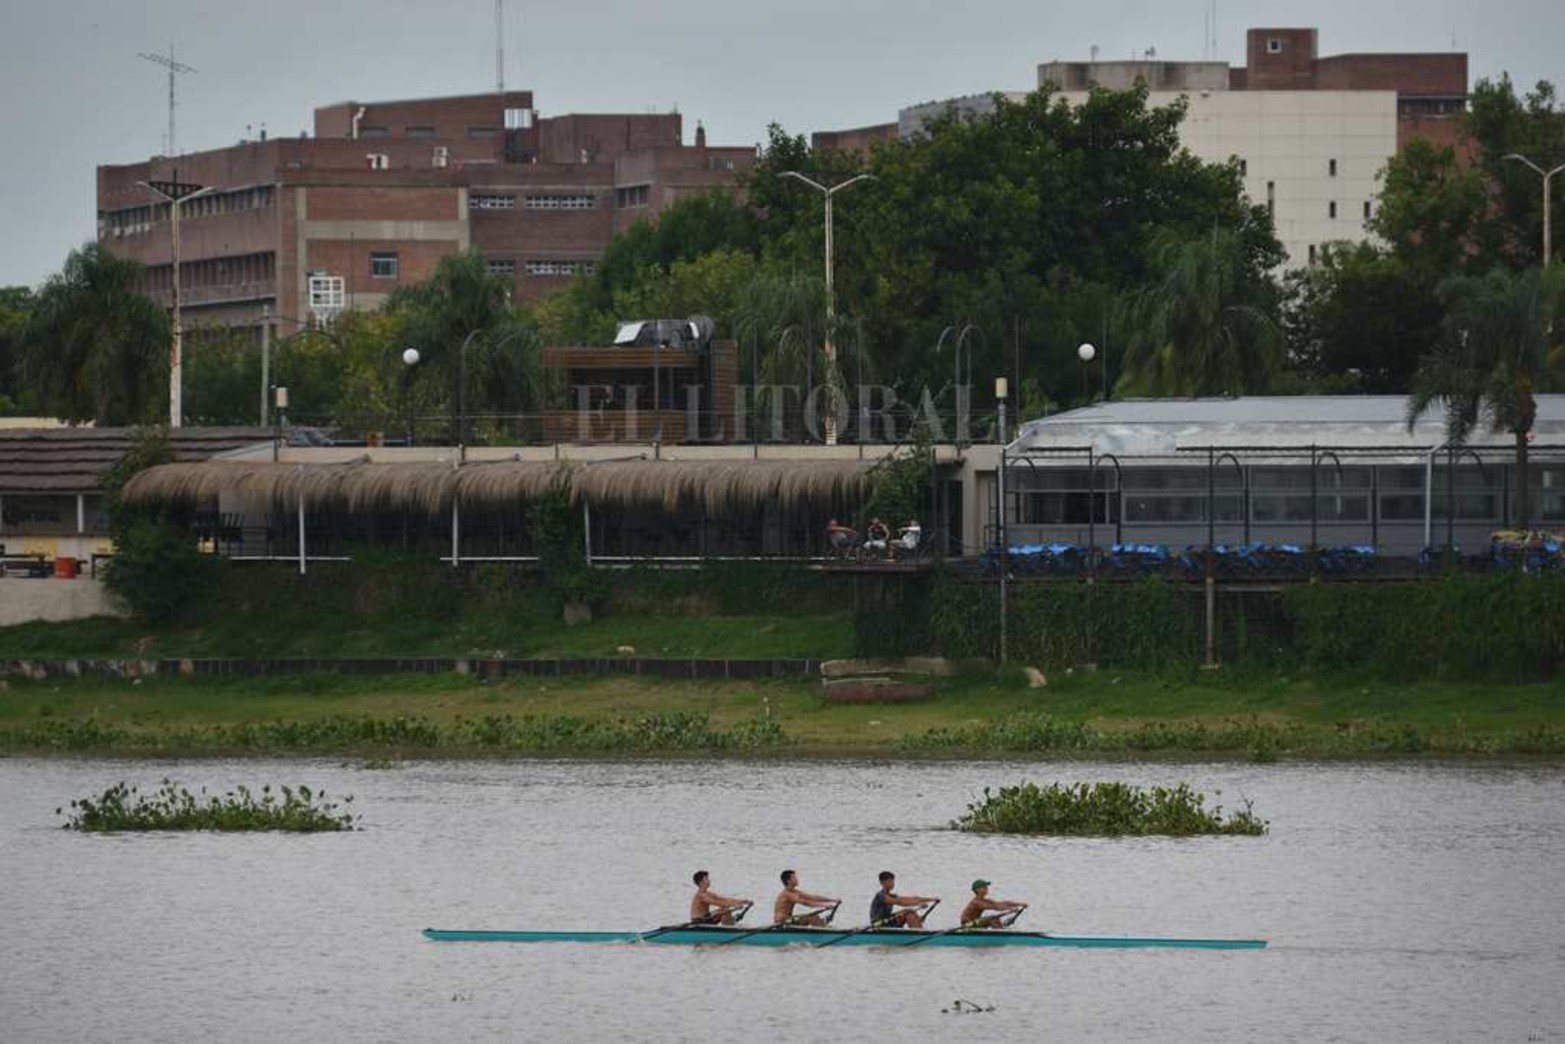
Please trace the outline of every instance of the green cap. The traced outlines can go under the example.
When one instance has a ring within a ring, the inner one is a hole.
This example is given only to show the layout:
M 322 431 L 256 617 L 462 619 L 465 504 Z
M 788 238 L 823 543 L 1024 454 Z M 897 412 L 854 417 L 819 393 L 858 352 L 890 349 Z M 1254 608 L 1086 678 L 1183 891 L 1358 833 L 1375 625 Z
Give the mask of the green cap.
M 992 883 L 987 880 L 979 878 L 973 881 L 971 886 L 972 890 L 976 892 L 980 888 L 989 886 Z

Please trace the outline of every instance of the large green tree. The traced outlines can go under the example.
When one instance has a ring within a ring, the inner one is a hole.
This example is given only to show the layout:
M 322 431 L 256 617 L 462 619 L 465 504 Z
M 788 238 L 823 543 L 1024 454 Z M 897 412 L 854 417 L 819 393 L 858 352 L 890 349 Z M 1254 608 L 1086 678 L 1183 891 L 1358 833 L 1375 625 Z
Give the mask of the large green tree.
M 1439 293 L 1446 310 L 1441 340 L 1436 350 L 1423 360 L 1414 378 L 1408 404 L 1409 426 L 1435 402 L 1444 405 L 1448 439 L 1461 444 L 1486 417 L 1494 431 L 1511 433 L 1515 443 L 1519 524 L 1525 528 L 1530 521 L 1529 433 L 1536 418 L 1536 395 L 1562 386 L 1562 335 L 1565 331 L 1565 265 L 1555 265 L 1547 270 L 1531 269 L 1517 274 L 1498 267 L 1481 276 L 1456 277 L 1441 285 Z
M 1521 155 L 1546 170 L 1565 162 L 1565 109 L 1560 108 L 1553 85 L 1544 80 L 1524 96 L 1517 95 L 1508 75 L 1496 80 L 1482 79 L 1475 85 L 1462 126 L 1475 154 L 1475 163 L 1484 176 L 1491 206 L 1485 246 L 1494 260 L 1516 269 L 1541 265 L 1542 215 L 1542 186 L 1537 172 L 1506 156 Z M 1553 218 L 1554 242 L 1559 245 L 1565 229 L 1565 206 L 1555 206 Z M 1556 201 L 1560 200 L 1561 188 L 1555 181 Z
M 1433 349 L 1439 334 L 1442 307 L 1431 281 L 1417 273 L 1401 255 L 1368 243 L 1327 245 L 1317 265 L 1291 274 L 1287 316 L 1289 364 L 1306 389 L 1396 394 L 1405 393 L 1420 358 Z
M 62 271 L 49 279 L 38 294 L 22 336 L 20 366 L 23 383 L 36 398 L 39 409 L 67 420 L 117 425 L 150 422 L 166 411 L 170 328 L 165 309 L 140 291 L 142 268 L 137 262 L 118 257 L 95 243 L 70 253 Z
M 1129 309 L 1126 372 L 1120 386 L 1136 394 L 1188 396 L 1264 393 L 1282 366 L 1282 332 L 1269 312 L 1269 288 L 1249 270 L 1243 240 L 1231 230 L 1216 228 L 1190 239 L 1171 232 L 1161 233 L 1152 250 L 1155 281 L 1132 301 Z
M 0 287 L 0 415 L 20 412 L 23 408 L 22 388 L 19 371 L 19 357 L 23 333 L 32 308 L 32 291 L 26 287 Z
M 464 399 L 468 415 L 516 415 L 542 406 L 545 391 L 542 378 L 541 339 L 537 324 L 526 311 L 513 305 L 511 279 L 488 272 L 482 255 L 475 250 L 444 257 L 428 280 L 394 291 L 386 312 L 398 325 L 394 356 L 411 347 L 421 354 L 413 377 L 414 395 L 427 407 L 454 406 Z M 465 396 L 458 383 L 465 373 Z

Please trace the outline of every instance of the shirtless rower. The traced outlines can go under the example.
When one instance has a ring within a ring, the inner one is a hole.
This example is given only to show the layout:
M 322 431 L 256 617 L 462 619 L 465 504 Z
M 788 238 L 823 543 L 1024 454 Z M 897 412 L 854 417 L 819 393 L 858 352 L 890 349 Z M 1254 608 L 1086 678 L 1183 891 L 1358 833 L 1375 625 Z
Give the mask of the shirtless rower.
M 798 874 L 792 869 L 781 872 L 782 889 L 775 900 L 773 924 L 818 927 L 825 927 L 828 922 L 821 912 L 840 904 L 839 900 L 804 892 L 798 886 Z M 803 906 L 817 912 L 805 914 L 794 914 L 795 906 Z
M 750 900 L 723 896 L 711 891 L 709 872 L 699 869 L 693 875 L 693 882 L 697 890 L 691 901 L 689 915 L 691 924 L 733 925 L 735 921 L 735 910 L 746 909 L 753 904 Z
M 875 927 L 898 928 L 923 928 L 923 914 L 918 908 L 939 900 L 931 897 L 896 895 L 895 890 L 895 875 L 889 871 L 882 871 L 878 878 L 881 887 L 872 900 L 870 915 L 871 925 Z
M 1008 927 L 1007 914 L 1025 909 L 1027 904 L 1021 902 L 998 900 L 988 898 L 990 882 L 981 878 L 972 882 L 973 897 L 961 912 L 959 922 L 963 927 L 988 929 Z

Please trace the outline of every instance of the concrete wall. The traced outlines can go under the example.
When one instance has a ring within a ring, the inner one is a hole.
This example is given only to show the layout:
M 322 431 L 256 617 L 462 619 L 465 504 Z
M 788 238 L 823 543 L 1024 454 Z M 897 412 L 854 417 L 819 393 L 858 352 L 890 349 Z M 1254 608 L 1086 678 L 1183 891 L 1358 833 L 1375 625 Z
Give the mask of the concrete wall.
M 1308 266 L 1311 248 L 1338 241 L 1361 241 L 1370 237 L 1365 225 L 1365 204 L 1373 207 L 1377 192 L 1376 176 L 1398 149 L 1397 95 L 1393 91 L 1252 90 L 1199 92 L 1152 92 L 1148 105 L 1167 106 L 1182 96 L 1188 99 L 1190 112 L 1180 128 L 1180 140 L 1196 157 L 1219 164 L 1234 156 L 1244 161 L 1244 187 L 1252 203 L 1264 206 L 1271 201 L 1277 236 L 1288 253 L 1288 267 Z M 1085 92 L 1064 93 L 1074 105 L 1086 101 Z
M 102 582 L 86 578 L 67 580 L 45 579 L 25 579 L 12 577 L 0 579 L 0 627 L 38 621 L 59 621 L 106 615 L 121 616 L 127 615 L 115 605 Z

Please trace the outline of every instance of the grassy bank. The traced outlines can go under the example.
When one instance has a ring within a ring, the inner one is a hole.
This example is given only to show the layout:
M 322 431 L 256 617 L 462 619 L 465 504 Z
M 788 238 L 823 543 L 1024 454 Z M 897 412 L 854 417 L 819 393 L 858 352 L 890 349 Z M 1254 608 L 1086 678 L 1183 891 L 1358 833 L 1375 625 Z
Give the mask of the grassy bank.
M 1173 677 L 1105 671 L 1056 677 L 1045 689 L 1031 690 L 1012 673 L 935 680 L 936 699 L 912 705 L 826 705 L 812 682 L 701 683 L 614 677 L 485 682 L 458 675 L 381 677 L 309 676 L 284 678 L 10 681 L 0 693 L 0 751 L 210 754 L 220 753 L 413 755 L 737 752 L 818 756 L 1219 755 L 1248 758 L 1540 754 L 1565 754 L 1565 683 L 1502 686 L 1437 683 L 1394 685 L 1346 677 L 1305 679 L 1217 673 Z
M 323 615 L 311 619 L 222 616 L 153 627 L 131 621 L 101 618 L 0 628 L 0 659 L 157 658 L 281 658 L 534 657 L 612 657 L 626 645 L 642 656 L 664 658 L 832 658 L 852 655 L 851 621 L 846 615 L 794 616 L 666 616 L 614 615 L 571 627 L 551 616 L 466 614 L 435 620 L 414 614 L 367 619 L 352 615 Z

